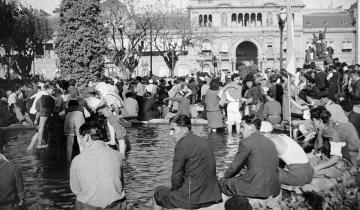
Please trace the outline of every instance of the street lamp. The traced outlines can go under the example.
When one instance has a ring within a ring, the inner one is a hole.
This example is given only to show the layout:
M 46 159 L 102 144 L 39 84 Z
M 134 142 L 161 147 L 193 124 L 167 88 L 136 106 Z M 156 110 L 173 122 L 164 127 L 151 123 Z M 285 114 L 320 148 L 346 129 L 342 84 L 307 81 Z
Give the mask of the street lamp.
M 282 70 L 283 66 L 283 31 L 287 17 L 287 14 L 283 11 L 282 11 L 277 15 L 278 19 L 278 23 L 280 31 L 280 71 Z

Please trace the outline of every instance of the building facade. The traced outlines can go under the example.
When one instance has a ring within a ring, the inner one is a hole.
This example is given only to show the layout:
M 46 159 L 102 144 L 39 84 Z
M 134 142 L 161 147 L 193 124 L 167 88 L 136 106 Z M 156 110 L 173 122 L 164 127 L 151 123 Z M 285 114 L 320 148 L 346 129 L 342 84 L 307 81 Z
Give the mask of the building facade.
M 334 49 L 333 57 L 337 57 L 342 61 L 353 65 L 356 61 L 356 54 L 357 34 L 355 17 L 357 12 L 353 10 L 331 9 L 312 10 L 306 9 L 302 1 L 303 0 L 189 0 L 188 13 L 194 28 L 201 30 L 206 30 L 209 36 L 204 38 L 202 45 L 188 49 L 188 55 L 180 58 L 175 69 L 175 75 L 185 75 L 201 71 L 212 73 L 223 71 L 233 72 L 245 65 L 257 65 L 260 71 L 269 68 L 280 69 L 280 31 L 278 21 L 278 14 L 285 11 L 289 1 L 294 15 L 296 58 L 297 66 L 302 67 L 305 61 L 306 51 L 313 43 L 314 36 L 326 30 L 326 44 Z M 168 76 L 168 70 L 161 58 L 154 58 L 153 67 L 153 74 L 161 76 Z M 283 34 L 283 59 L 286 63 L 286 23 Z M 148 57 L 143 57 L 140 63 L 148 63 Z M 147 72 L 140 69 L 143 75 Z

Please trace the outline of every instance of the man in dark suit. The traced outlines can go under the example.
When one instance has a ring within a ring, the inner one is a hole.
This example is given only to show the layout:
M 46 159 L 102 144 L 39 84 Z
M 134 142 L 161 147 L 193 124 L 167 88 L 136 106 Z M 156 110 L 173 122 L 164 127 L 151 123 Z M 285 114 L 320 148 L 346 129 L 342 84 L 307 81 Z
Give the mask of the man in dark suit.
M 178 115 L 170 120 L 170 134 L 174 139 L 176 143 L 171 180 L 171 188 L 161 186 L 156 189 L 154 195 L 153 210 L 166 208 L 171 209 L 175 208 L 194 209 L 203 208 L 222 201 L 221 190 L 216 177 L 216 165 L 213 151 L 208 141 L 195 135 L 190 132 L 191 128 L 191 121 L 189 117 L 185 115 Z
M 240 141 L 238 151 L 233 161 L 230 166 L 226 171 L 223 178 L 220 179 L 220 183 L 223 193 L 229 196 L 238 195 L 254 198 L 265 199 L 271 196 L 275 197 L 279 195 L 280 191 L 280 185 L 278 173 L 278 168 L 279 160 L 277 154 L 276 148 L 273 142 L 262 135 L 259 131 L 261 125 L 261 121 L 252 115 L 248 116 L 245 116 L 242 125 L 242 131 L 244 139 Z M 242 175 L 237 176 L 244 167 L 246 165 L 248 170 Z

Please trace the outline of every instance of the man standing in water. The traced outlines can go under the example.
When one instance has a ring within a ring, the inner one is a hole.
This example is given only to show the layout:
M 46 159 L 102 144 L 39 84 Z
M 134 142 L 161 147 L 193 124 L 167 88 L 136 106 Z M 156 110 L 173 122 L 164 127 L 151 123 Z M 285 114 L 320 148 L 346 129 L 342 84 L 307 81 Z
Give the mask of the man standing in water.
M 154 195 L 153 210 L 160 210 L 164 208 L 173 209 L 173 208 L 196 209 L 213 205 L 222 201 L 221 191 L 217 180 L 215 158 L 213 151 L 210 145 L 206 140 L 191 133 L 191 121 L 189 117 L 185 115 L 178 115 L 170 120 L 170 134 L 176 143 L 171 180 L 171 188 L 161 186 L 156 189 Z

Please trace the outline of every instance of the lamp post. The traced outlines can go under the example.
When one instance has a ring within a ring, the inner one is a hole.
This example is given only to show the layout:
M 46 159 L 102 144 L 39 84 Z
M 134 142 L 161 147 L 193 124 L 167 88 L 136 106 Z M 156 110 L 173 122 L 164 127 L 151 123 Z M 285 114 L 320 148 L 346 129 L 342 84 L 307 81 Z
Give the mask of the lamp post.
M 281 12 L 277 15 L 278 19 L 278 23 L 280 31 L 280 71 L 282 70 L 283 66 L 283 31 L 285 24 L 287 15 L 286 13 L 282 11 L 283 12 Z

